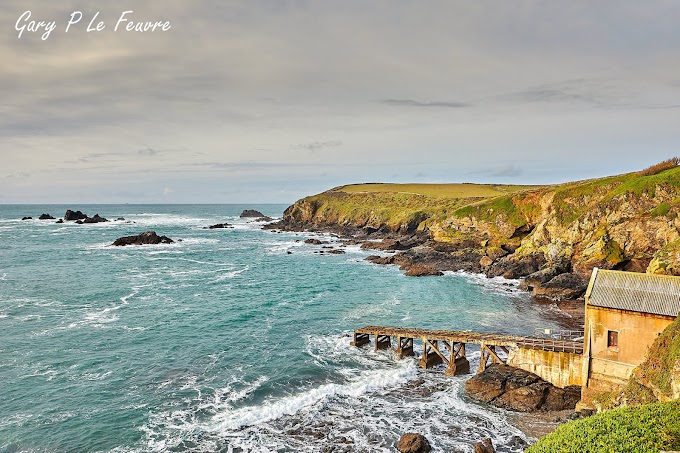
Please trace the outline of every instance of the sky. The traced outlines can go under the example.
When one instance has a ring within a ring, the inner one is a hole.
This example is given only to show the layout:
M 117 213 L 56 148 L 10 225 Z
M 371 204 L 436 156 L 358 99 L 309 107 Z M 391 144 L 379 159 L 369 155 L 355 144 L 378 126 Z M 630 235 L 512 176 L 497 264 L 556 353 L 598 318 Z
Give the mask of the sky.
M 558 1 L 254 0 L 75 1 L 3 0 L 0 21 L 0 203 L 291 203 L 301 197 L 343 184 L 365 182 L 467 182 L 525 184 L 556 183 L 634 171 L 680 153 L 680 1 Z M 131 22 L 169 21 L 170 30 L 141 33 L 113 30 L 123 11 Z M 56 23 L 47 37 L 28 30 L 30 20 Z M 86 26 L 98 11 L 104 30 L 88 32 Z M 82 20 L 64 31 L 73 11 L 83 12 Z

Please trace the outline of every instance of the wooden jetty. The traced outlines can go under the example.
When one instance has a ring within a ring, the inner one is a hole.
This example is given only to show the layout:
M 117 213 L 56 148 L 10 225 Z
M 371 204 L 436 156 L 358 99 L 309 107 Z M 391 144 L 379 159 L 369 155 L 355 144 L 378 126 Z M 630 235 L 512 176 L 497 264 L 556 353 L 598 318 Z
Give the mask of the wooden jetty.
M 367 326 L 354 330 L 354 339 L 351 344 L 358 347 L 371 343 L 371 335 L 373 338 L 375 350 L 387 349 L 395 345 L 393 350 L 399 358 L 415 355 L 413 347 L 414 339 L 419 339 L 423 346 L 422 355 L 418 361 L 419 366 L 426 369 L 445 362 L 447 375 L 456 375 L 469 372 L 470 367 L 466 355 L 466 344 L 476 344 L 480 346 L 481 355 L 478 373 L 485 370 L 489 363 L 504 363 L 511 348 L 521 348 L 578 354 L 583 354 L 583 339 L 545 338 L 534 336 L 516 336 L 482 332 L 405 328 L 385 326 Z M 499 352 L 505 352 L 505 360 Z

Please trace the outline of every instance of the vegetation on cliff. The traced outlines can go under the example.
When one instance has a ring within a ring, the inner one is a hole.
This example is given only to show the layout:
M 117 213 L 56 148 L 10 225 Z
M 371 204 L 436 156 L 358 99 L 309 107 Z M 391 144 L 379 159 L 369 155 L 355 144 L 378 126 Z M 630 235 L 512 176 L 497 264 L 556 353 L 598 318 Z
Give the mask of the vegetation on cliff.
M 574 274 L 572 281 L 587 280 L 593 267 L 680 275 L 680 168 L 675 158 L 633 173 L 549 186 L 510 186 L 463 184 L 362 184 L 340 187 L 300 200 L 286 210 L 283 222 L 305 228 L 334 225 L 353 229 L 409 234 L 416 232 L 425 233 L 438 243 L 452 244 L 451 251 L 467 247 L 466 256 L 478 255 L 481 259 L 480 270 L 494 275 L 516 275 L 507 271 L 508 266 L 532 256 L 543 265 L 535 281 L 549 289 L 547 275 Z
M 680 450 L 680 401 L 651 404 L 627 408 L 622 408 L 597 414 L 590 417 L 565 424 L 552 433 L 539 439 L 537 443 L 527 449 L 526 453 L 579 453 L 586 452 L 597 453 L 624 452 L 637 453 L 658 452 L 664 450 Z

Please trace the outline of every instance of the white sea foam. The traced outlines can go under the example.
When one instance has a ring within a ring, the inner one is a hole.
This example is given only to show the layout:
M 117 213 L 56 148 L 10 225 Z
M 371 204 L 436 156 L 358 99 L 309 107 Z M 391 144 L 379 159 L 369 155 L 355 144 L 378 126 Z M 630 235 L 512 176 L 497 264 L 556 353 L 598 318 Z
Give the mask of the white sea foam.
M 450 271 L 446 271 L 444 274 L 463 278 L 470 283 L 474 284 L 481 287 L 486 291 L 502 295 L 519 294 L 525 294 L 527 293 L 519 289 L 520 279 L 507 279 L 503 277 L 488 277 L 484 274 L 476 274 L 463 271 L 458 271 L 454 272 Z

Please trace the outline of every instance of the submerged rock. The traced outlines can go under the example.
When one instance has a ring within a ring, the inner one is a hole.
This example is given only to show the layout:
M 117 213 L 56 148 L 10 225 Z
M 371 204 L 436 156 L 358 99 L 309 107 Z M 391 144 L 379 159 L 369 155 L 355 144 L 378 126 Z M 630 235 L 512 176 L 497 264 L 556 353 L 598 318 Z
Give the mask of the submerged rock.
M 135 236 L 128 236 L 119 238 L 114 241 L 113 246 L 141 245 L 158 244 L 162 243 L 165 244 L 170 244 L 175 242 L 166 236 L 160 236 L 154 231 L 147 231 Z
M 64 216 L 64 220 L 68 221 L 83 220 L 87 218 L 88 218 L 88 216 L 79 210 L 77 211 L 67 210 Z
M 49 214 L 46 214 L 44 213 L 40 215 L 39 220 L 54 220 L 55 218 Z
M 241 218 L 250 218 L 252 217 L 257 218 L 266 217 L 262 213 L 256 210 L 248 209 L 249 210 L 244 210 L 240 215 Z
M 465 385 L 465 392 L 468 397 L 503 408 L 521 412 L 544 411 L 556 411 L 570 409 L 574 409 L 581 396 L 581 388 L 577 386 L 567 387 L 563 389 L 552 385 L 533 373 L 503 364 L 495 364 L 488 367 L 485 371 L 470 378 Z
M 400 438 L 397 444 L 397 450 L 402 453 L 428 453 L 432 450 L 428 440 L 421 434 L 417 433 L 404 433 Z
M 54 223 L 58 224 L 62 224 L 64 223 L 63 219 L 59 219 Z

